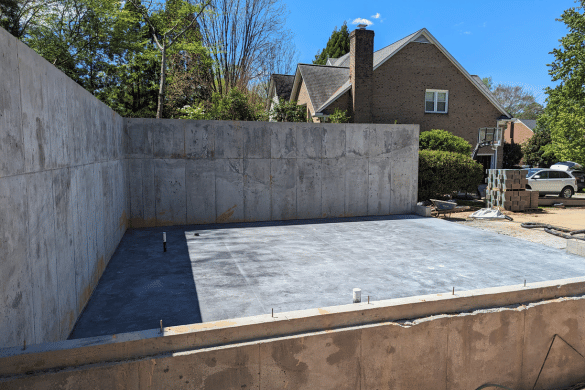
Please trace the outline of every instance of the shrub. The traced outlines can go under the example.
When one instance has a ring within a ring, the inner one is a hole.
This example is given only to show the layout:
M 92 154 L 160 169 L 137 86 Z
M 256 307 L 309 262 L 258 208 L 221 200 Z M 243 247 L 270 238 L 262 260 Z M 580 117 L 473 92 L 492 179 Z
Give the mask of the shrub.
M 428 150 L 420 150 L 419 155 L 418 200 L 421 201 L 433 198 L 439 198 L 457 191 L 475 192 L 483 177 L 483 166 L 479 163 L 471 159 L 469 155 L 444 151 Z
M 268 121 L 268 115 L 262 107 L 262 103 L 254 103 L 251 95 L 236 88 L 232 88 L 224 97 L 218 93 L 214 93 L 212 97 L 211 103 L 201 103 L 196 107 L 186 106 L 178 111 L 182 114 L 180 119 L 196 119 L 219 120 L 259 121 Z
M 422 132 L 420 136 L 419 145 L 419 150 L 432 150 L 452 152 L 459 153 L 467 155 L 471 155 L 471 144 L 462 138 L 454 135 L 448 131 L 436 129 L 433 130 Z
M 347 114 L 347 110 L 341 110 L 337 108 L 336 107 L 334 113 L 329 116 L 329 122 L 332 123 L 349 123 L 350 118 Z
M 306 105 L 298 105 L 296 101 L 287 101 L 280 99 L 278 104 L 274 106 L 270 114 L 273 120 L 280 122 L 307 122 L 306 113 Z

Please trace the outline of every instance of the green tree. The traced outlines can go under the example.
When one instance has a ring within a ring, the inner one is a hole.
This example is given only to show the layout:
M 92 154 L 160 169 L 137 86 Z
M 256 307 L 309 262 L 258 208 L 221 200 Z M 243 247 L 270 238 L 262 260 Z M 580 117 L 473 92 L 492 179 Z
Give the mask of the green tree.
M 522 144 L 522 151 L 524 158 L 524 163 L 536 167 L 548 167 L 558 161 L 554 153 L 550 131 L 539 123 L 534 131 L 532 137 Z
M 340 30 L 338 31 L 336 26 L 324 49 L 318 52 L 314 59 L 313 64 L 325 65 L 328 58 L 338 58 L 344 55 L 350 51 L 350 43 L 348 27 L 346 22 L 344 22 Z
M 513 143 L 508 143 L 504 141 L 503 150 L 503 169 L 513 169 L 518 166 L 523 157 L 521 144 Z
M 437 129 L 433 129 L 433 130 L 422 132 L 419 141 L 419 150 L 434 150 L 451 152 L 469 155 L 471 154 L 471 145 L 467 141 L 460 137 L 454 135 L 448 131 Z
M 254 98 L 249 92 L 241 90 L 237 88 L 232 88 L 228 94 L 223 96 L 218 92 L 214 93 L 210 103 L 206 103 L 202 102 L 195 106 L 187 106 L 178 110 L 181 114 L 182 119 L 228 120 L 249 121 L 268 121 L 268 116 L 263 107 L 262 101 Z
M 184 35 L 196 25 L 197 20 L 212 0 L 208 0 L 204 3 L 194 5 L 184 0 L 167 0 L 164 6 L 152 10 L 147 8 L 137 0 L 129 0 L 141 14 L 145 22 L 149 26 L 153 44 L 160 53 L 160 77 L 157 107 L 157 118 L 162 118 L 165 93 L 167 70 L 167 56 L 171 47 L 176 46 L 180 49 L 191 51 L 202 51 L 202 46 L 200 41 L 190 42 L 183 39 Z
M 585 91 L 583 87 L 585 83 L 585 39 L 585 0 L 578 0 L 579 6 L 571 8 L 565 11 L 558 20 L 564 22 L 569 31 L 567 35 L 560 39 L 560 47 L 553 50 L 551 54 L 555 57 L 553 63 L 548 65 L 552 81 L 560 83 L 555 87 L 546 89 L 547 99 L 547 106 L 538 124 L 550 130 L 553 151 L 560 160 L 571 160 L 585 165 Z
M 505 84 L 499 84 L 495 87 L 491 76 L 482 78 L 483 84 L 492 92 L 494 96 L 506 111 L 513 117 L 525 119 L 535 119 L 543 112 L 543 106 L 538 103 L 533 95 L 520 86 L 516 86 Z

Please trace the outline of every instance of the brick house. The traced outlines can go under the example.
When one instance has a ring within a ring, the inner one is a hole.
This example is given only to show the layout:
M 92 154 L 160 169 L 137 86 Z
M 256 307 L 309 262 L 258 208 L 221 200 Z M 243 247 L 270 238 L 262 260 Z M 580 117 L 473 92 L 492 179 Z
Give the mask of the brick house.
M 425 28 L 375 52 L 374 50 L 374 31 L 366 30 L 364 25 L 350 33 L 350 53 L 336 59 L 329 59 L 326 65 L 298 64 L 295 75 L 290 75 L 287 81 L 292 84 L 289 99 L 307 107 L 307 114 L 315 121 L 323 121 L 338 108 L 347 111 L 354 123 L 411 123 L 420 125 L 421 132 L 433 129 L 444 129 L 467 140 L 474 147 L 478 140 L 478 129 L 485 127 L 499 127 L 503 133 L 511 117 L 497 101 L 478 76 L 470 75 Z M 495 151 L 490 147 L 480 148 L 477 159 L 487 167 L 502 167 L 502 145 Z M 278 79 L 273 76 L 268 101 L 274 101 Z
M 521 144 L 528 140 L 534 134 L 534 130 L 536 126 L 536 120 L 519 119 L 515 118 L 513 120 L 507 123 L 507 128 L 504 134 L 504 140 L 508 143 L 512 143 Z

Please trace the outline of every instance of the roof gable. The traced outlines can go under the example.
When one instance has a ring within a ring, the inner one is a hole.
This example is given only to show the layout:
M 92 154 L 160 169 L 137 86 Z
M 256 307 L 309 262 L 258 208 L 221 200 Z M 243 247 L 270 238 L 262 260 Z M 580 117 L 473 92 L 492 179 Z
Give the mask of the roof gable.
M 454 65 L 465 78 L 480 91 L 495 108 L 505 116 L 510 117 L 510 116 L 487 87 L 483 83 L 479 77 L 470 75 L 455 59 L 434 37 L 426 28 L 424 28 L 391 44 L 375 52 L 373 57 L 373 69 L 374 71 L 391 58 L 403 48 L 411 42 L 415 42 L 423 44 L 432 44 Z M 310 81 L 312 85 L 303 77 L 306 81 L 310 97 L 317 113 L 321 111 L 334 101 L 352 86 L 349 80 L 349 74 L 350 52 L 336 59 L 331 58 L 327 60 L 328 68 L 347 68 L 347 78 L 341 82 L 337 81 L 330 84 L 328 90 L 331 92 L 326 96 L 326 91 L 318 92 L 317 89 L 320 84 L 316 76 L 314 80 Z M 301 63 L 297 70 L 297 75 L 293 89 L 293 94 L 298 91 L 297 78 L 300 74 Z M 312 96 L 318 96 L 315 101 Z M 336 84 L 337 88 L 331 90 Z
M 329 99 L 349 78 L 349 68 L 343 67 L 302 64 L 297 65 L 297 72 L 291 96 L 291 100 L 297 100 L 301 82 L 304 81 L 312 106 L 316 109 Z

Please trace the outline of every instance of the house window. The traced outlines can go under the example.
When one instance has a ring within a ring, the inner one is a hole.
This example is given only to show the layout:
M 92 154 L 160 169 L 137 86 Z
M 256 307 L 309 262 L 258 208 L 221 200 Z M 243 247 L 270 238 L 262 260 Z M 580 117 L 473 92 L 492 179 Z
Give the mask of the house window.
M 425 113 L 448 113 L 448 90 L 441 90 L 427 89 L 425 95 Z

